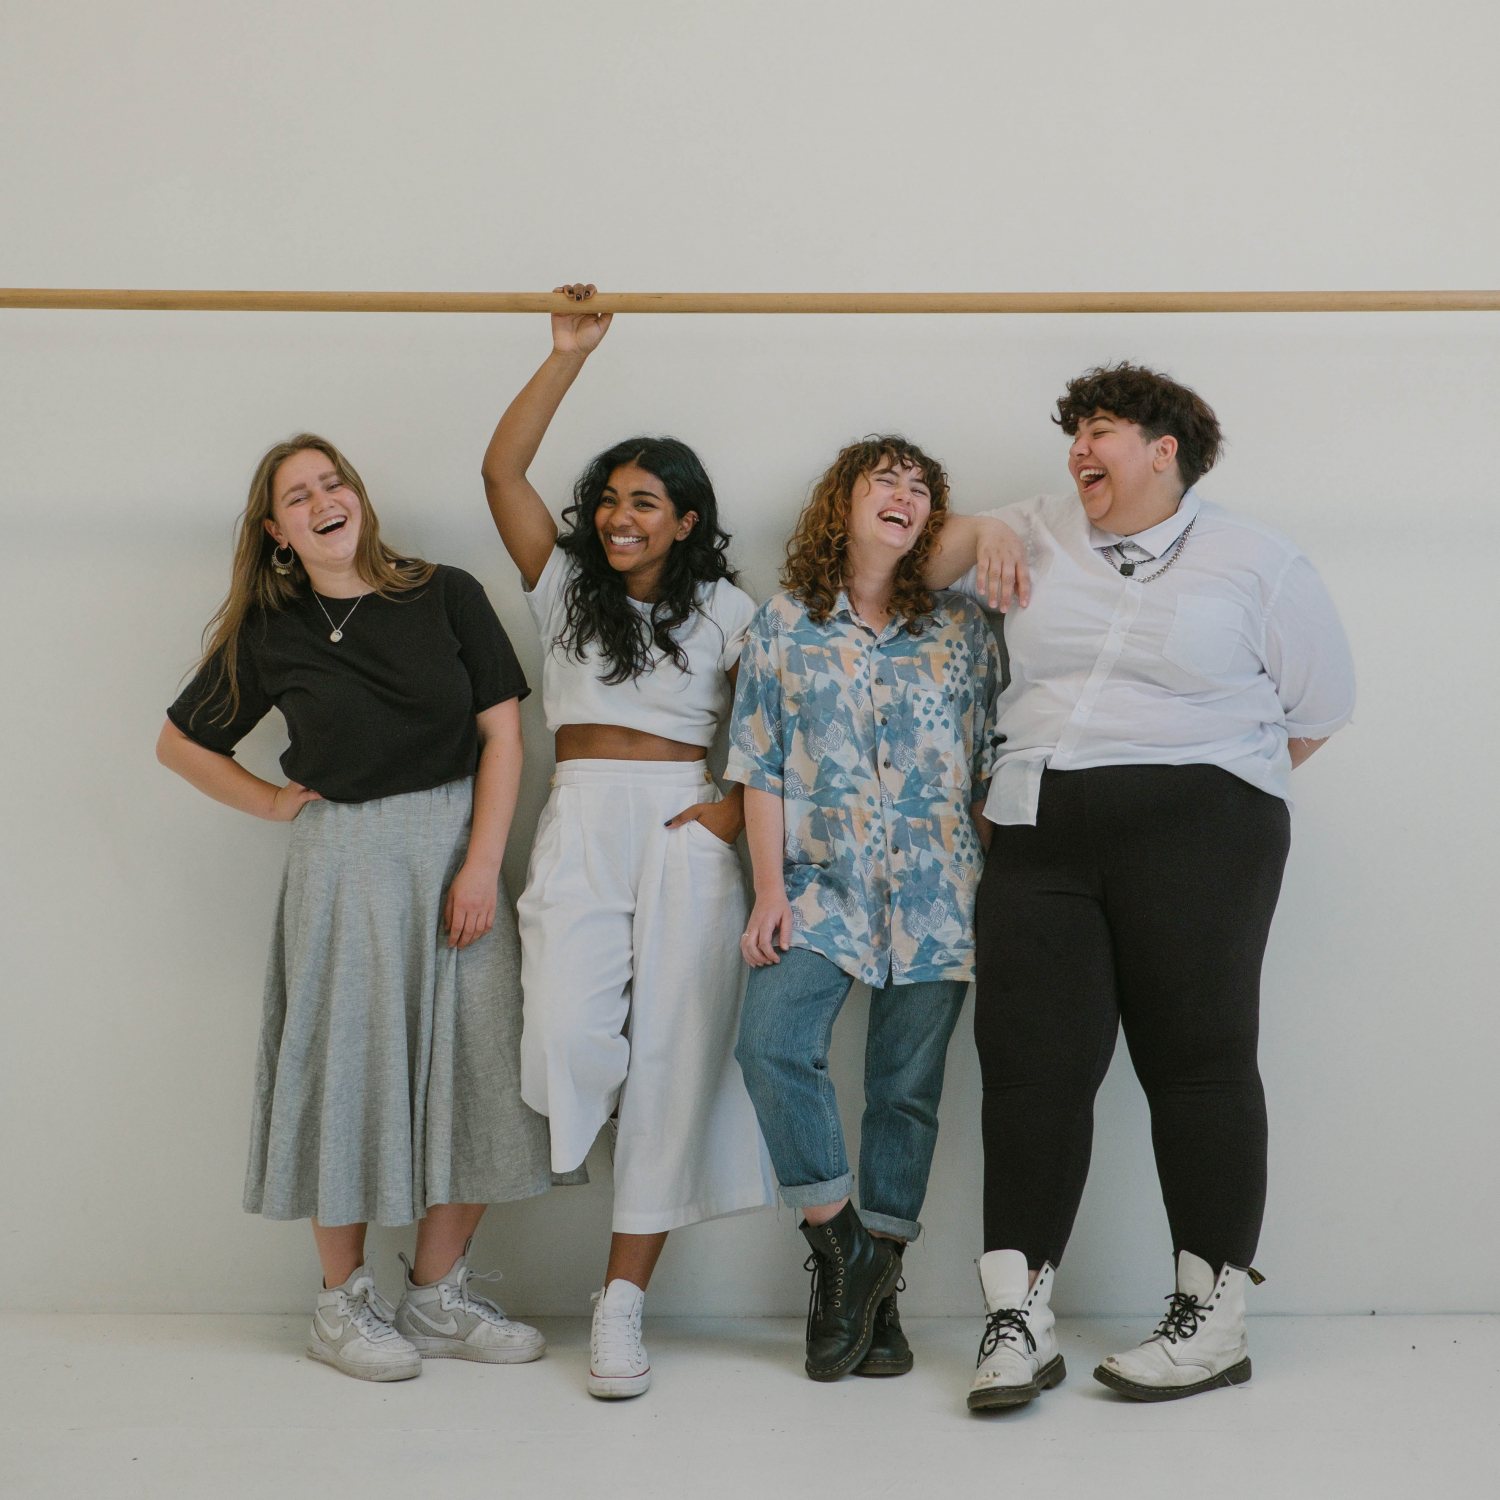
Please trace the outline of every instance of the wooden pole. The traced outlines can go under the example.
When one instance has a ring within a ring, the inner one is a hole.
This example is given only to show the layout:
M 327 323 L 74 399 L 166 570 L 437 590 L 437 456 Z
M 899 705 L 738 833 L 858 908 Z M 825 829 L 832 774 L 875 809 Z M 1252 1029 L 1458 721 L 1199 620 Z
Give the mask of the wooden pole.
M 556 293 L 472 293 L 123 290 L 0 288 L 0 308 L 103 310 L 484 313 L 556 313 L 573 312 L 762 314 L 1189 313 L 1251 313 L 1500 311 L 1500 291 L 1358 291 L 1045 293 L 598 293 L 583 304 Z

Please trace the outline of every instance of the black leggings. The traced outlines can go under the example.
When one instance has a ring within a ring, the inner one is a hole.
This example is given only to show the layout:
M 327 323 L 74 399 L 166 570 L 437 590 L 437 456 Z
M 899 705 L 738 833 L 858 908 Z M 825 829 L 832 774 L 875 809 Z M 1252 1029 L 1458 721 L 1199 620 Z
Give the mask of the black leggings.
M 1287 804 L 1217 767 L 1147 765 L 1043 773 L 1037 826 L 996 826 L 977 900 L 976 1037 L 983 1079 L 985 1249 L 1019 1248 L 1033 1268 L 1062 1259 L 1086 1180 L 1092 1144 L 1094 1097 L 1111 1061 L 1119 1023 L 1149 1103 L 1156 1163 L 1174 1244 L 1213 1265 L 1249 1266 L 1258 1238 L 1265 1200 L 1267 1122 L 1257 1058 L 1260 967 L 1290 841 Z

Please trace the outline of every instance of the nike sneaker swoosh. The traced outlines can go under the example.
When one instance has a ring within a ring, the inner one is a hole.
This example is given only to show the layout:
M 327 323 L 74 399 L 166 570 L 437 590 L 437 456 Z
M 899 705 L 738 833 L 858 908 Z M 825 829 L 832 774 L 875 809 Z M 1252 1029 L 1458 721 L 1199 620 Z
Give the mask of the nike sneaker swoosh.
M 450 1336 L 456 1334 L 458 1326 L 456 1319 L 450 1316 L 446 1324 L 438 1323 L 414 1307 L 409 1306 L 407 1310 L 410 1317 L 421 1322 L 438 1333 Z
M 331 1324 L 324 1318 L 322 1311 L 318 1310 L 315 1315 L 320 1331 L 325 1338 L 331 1341 L 335 1341 L 342 1337 L 344 1330 L 343 1323 Z

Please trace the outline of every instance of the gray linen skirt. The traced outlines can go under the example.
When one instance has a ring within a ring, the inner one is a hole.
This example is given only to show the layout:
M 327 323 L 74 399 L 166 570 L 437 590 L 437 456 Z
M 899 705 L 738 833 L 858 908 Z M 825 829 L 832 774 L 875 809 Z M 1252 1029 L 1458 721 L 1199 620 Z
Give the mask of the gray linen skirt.
M 431 1204 L 498 1202 L 538 1195 L 552 1184 L 547 1122 L 519 1098 L 520 952 L 513 912 L 502 890 L 492 930 L 462 951 L 450 949 L 440 922 L 446 888 L 466 857 L 474 783 L 468 778 L 425 791 L 358 803 L 310 802 L 294 821 L 267 974 L 244 1208 L 276 1220 L 315 1217 L 323 1224 L 410 1224 Z

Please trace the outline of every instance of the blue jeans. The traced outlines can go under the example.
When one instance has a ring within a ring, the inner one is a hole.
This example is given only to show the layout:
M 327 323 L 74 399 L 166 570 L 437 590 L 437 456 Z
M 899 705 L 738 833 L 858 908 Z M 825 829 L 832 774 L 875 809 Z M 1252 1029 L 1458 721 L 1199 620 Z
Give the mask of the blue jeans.
M 830 960 L 808 949 L 792 948 L 774 965 L 752 969 L 745 998 L 736 1053 L 780 1182 L 783 1202 L 801 1208 L 831 1203 L 852 1195 L 854 1180 L 849 1169 L 835 1092 L 827 1067 L 833 1026 L 854 981 Z M 888 986 L 872 991 L 865 1063 L 865 1097 L 859 1169 L 860 1216 L 866 1227 L 906 1240 L 916 1239 L 938 1131 L 937 1111 L 943 1084 L 947 1048 L 968 988 L 966 980 Z

